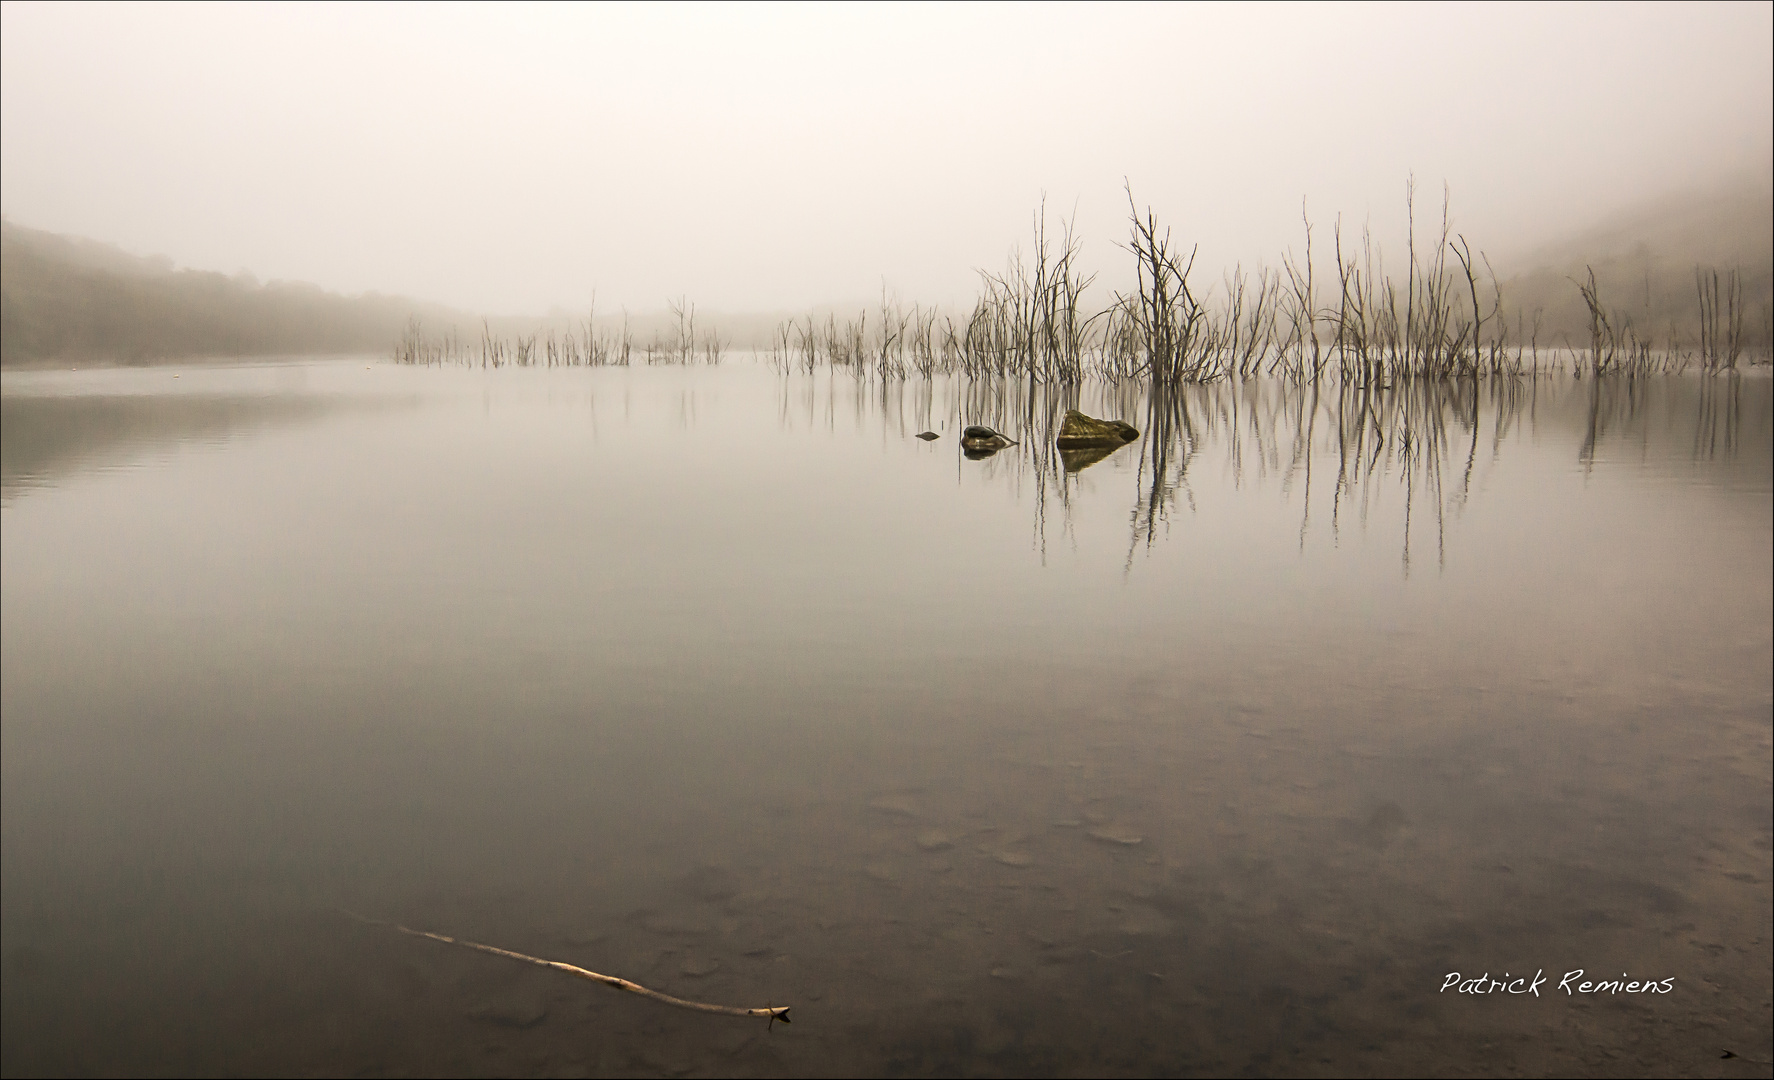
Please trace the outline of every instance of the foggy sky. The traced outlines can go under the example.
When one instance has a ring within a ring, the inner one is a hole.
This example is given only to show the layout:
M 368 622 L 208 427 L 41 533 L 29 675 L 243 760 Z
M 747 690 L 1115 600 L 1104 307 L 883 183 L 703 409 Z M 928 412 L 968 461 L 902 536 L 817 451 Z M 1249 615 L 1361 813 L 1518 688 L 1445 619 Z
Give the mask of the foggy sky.
M 196 267 L 315 282 L 332 290 L 396 292 L 495 313 L 545 312 L 549 307 L 652 310 L 681 293 L 708 309 L 787 309 L 879 298 L 884 287 L 907 301 L 961 302 L 974 294 L 977 268 L 1000 269 L 1045 193 L 1051 223 L 1075 210 L 1086 263 L 1116 278 L 1126 229 L 1124 178 L 1214 273 L 1234 260 L 1270 262 L 1301 242 L 1301 197 L 1323 231 L 1337 211 L 1390 239 L 1402 223 L 1404 178 L 1417 176 L 1420 213 L 1438 214 L 1442 182 L 1451 187 L 1456 226 L 1478 246 L 1506 257 L 1647 195 L 1768 167 L 1774 123 L 1774 8 L 1767 4 L 1642 6 L 840 7 L 75 7 L 7 3 L 0 11 L 0 208 L 13 223 L 92 237 Z

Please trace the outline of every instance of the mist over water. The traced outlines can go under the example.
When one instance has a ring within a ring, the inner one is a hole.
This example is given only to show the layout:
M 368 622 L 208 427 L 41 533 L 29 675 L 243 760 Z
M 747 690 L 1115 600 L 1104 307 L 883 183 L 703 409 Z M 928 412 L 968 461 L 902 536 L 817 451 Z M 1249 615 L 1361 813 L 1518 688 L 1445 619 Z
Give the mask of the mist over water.
M 4 934 L 4 1071 L 819 1073 L 1443 1072 L 1454 1059 L 1537 1072 L 1699 1070 L 1768 1045 L 1771 659 L 1772 387 L 1766 376 L 1452 381 L 1337 391 L 1259 380 L 1170 389 L 783 372 L 743 358 L 717 367 L 481 370 L 338 362 L 5 374 L 0 487 L 0 927 Z M 681 1013 L 557 975 L 354 922 L 340 908 L 605 971 L 698 1001 L 794 1007 L 790 1028 Z M 1438 992 L 1448 974 L 1525 974 L 1673 979 L 1673 993 L 1485 998 Z M 1070 408 L 1134 423 L 1140 440 L 1082 465 L 1051 449 L 1054 424 Z M 994 425 L 1019 444 L 970 461 L 955 438 L 964 424 Z
M 1456 229 L 1508 272 L 1535 269 L 1520 257 L 1642 200 L 1671 191 L 1705 191 L 1741 173 L 1768 176 L 1774 117 L 1774 18 L 1763 4 L 1406 7 L 1055 5 L 1013 8 L 537 7 L 85 9 L 10 3 L 0 10 L 0 192 L 14 224 L 96 238 L 189 267 L 313 283 L 341 293 L 392 292 L 491 315 L 602 310 L 655 311 L 680 294 L 725 313 L 876 303 L 884 290 L 911 301 L 966 307 L 978 284 L 976 269 L 998 270 L 1045 193 L 1056 216 L 1076 219 L 1090 269 L 1124 292 L 1133 274 L 1113 245 L 1126 238 L 1124 182 L 1199 251 L 1205 276 L 1302 252 L 1301 211 L 1309 208 L 1321 243 L 1338 213 L 1352 237 L 1368 222 L 1389 253 L 1404 248 L 1403 183 L 1415 175 L 1426 194 L 1451 185 Z

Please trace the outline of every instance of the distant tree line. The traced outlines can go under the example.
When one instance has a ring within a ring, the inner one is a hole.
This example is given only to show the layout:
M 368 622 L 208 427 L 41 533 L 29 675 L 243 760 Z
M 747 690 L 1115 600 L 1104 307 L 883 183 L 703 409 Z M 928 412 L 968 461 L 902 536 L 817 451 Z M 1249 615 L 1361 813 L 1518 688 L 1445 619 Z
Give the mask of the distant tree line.
M 414 315 L 463 318 L 451 312 L 392 296 L 344 297 L 305 283 L 260 283 L 250 276 L 174 269 L 167 260 L 134 257 L 111 246 L 26 228 L 0 222 L 0 362 L 8 365 L 63 360 L 147 363 L 170 358 L 385 352 Z
M 1774 343 L 1774 201 L 1769 178 L 1758 174 L 1703 193 L 1678 193 L 1612 217 L 1534 256 L 1503 280 L 1458 237 L 1444 235 L 1428 257 L 1431 281 L 1383 281 L 1383 264 L 1367 266 L 1366 233 L 1321 238 L 1317 262 L 1334 246 L 1335 267 L 1315 266 L 1309 230 L 1305 257 L 1275 270 L 1227 274 L 1223 294 L 1188 279 L 1194 261 L 1147 217 L 1128 249 L 1139 255 L 1141 304 L 1117 304 L 1095 316 L 1081 306 L 1091 278 L 1076 266 L 1077 243 L 1067 230 L 1049 260 L 1045 228 L 1036 236 L 1036 265 L 984 277 L 988 296 L 946 332 L 944 352 L 996 367 L 1034 363 L 1049 374 L 1080 373 L 1084 338 L 1136 367 L 1152 356 L 1172 366 L 1218 357 L 1201 371 L 1246 374 L 1259 355 L 1305 349 L 1318 371 L 1327 341 L 1343 357 L 1394 331 L 1414 346 L 1445 338 L 1454 352 L 1503 354 L 1549 347 L 1672 358 L 1691 353 L 1706 367 L 1721 353 L 1731 367 L 1739 355 L 1765 362 Z M 494 319 L 379 293 L 347 298 L 304 283 L 260 283 L 251 276 L 176 269 L 165 258 L 140 258 L 108 245 L 0 222 L 0 364 L 70 361 L 145 363 L 178 358 L 373 353 L 413 362 L 572 364 L 719 356 L 725 348 L 755 349 L 892 368 L 909 348 L 920 371 L 935 363 L 938 309 L 918 307 L 908 314 L 883 297 L 881 311 L 851 319 L 825 308 L 784 319 L 781 313 L 703 313 L 682 297 L 660 312 L 568 313 Z M 1406 314 L 1396 327 L 1367 326 L 1401 287 Z M 1419 285 L 1437 302 L 1424 309 L 1413 300 Z M 1454 275 L 1466 283 L 1465 308 L 1456 303 Z M 1414 259 L 1404 277 L 1420 277 Z M 1436 326 L 1405 325 L 1424 317 Z
M 1653 339 L 1659 347 L 1678 349 L 1705 347 L 1711 306 L 1726 306 L 1744 346 L 1764 356 L 1774 338 L 1774 276 L 1765 257 L 1741 267 L 1685 262 L 1641 252 L 1602 258 L 1591 264 L 1577 262 L 1534 270 L 1502 283 L 1503 299 L 1519 323 L 1510 330 L 1523 338 L 1536 337 L 1542 345 L 1569 343 L 1587 347 L 1591 331 L 1591 309 L 1586 300 L 1586 285 L 1623 331 L 1629 324 L 1642 338 Z M 1722 290 L 1725 294 L 1714 303 L 1713 295 Z
M 1721 322 L 1741 323 L 1742 344 L 1765 356 L 1774 337 L 1774 190 L 1766 173 L 1727 180 L 1711 191 L 1672 193 L 1597 221 L 1585 230 L 1525 260 L 1529 264 L 1502 282 L 1503 299 L 1524 336 L 1536 335 L 1542 344 L 1566 341 L 1587 347 L 1593 329 L 1589 299 L 1598 297 L 1619 331 L 1629 323 L 1634 334 L 1673 349 L 1704 349 L 1710 337 L 1714 291 L 1723 308 Z

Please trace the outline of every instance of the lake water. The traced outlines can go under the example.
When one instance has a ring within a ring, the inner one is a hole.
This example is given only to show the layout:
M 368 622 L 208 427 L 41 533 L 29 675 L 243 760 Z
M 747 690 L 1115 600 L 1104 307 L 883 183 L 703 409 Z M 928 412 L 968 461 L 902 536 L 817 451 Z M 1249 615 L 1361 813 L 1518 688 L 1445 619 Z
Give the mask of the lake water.
M 170 1074 L 1446 1074 L 1767 1075 L 1770 1046 L 1774 465 L 1769 377 L 1441 385 L 1343 394 L 1262 383 L 1200 387 L 1156 403 L 1138 389 L 1089 386 L 1071 399 L 1018 384 L 866 383 L 739 360 L 720 367 L 485 371 L 342 362 L 5 373 L 0 541 L 3 1072 Z M 793 1026 L 689 1013 L 545 970 L 393 932 L 344 911 L 582 965 L 697 1001 L 792 1007 Z M 1071 405 L 1134 423 L 1146 437 L 1092 464 L 1048 451 L 1054 417 Z M 991 423 L 1022 443 L 983 461 L 962 456 L 955 435 L 964 423 Z M 1534 976 L 1539 993 L 1464 995 L 1447 978 Z M 1574 970 L 1659 990 L 1563 992 Z

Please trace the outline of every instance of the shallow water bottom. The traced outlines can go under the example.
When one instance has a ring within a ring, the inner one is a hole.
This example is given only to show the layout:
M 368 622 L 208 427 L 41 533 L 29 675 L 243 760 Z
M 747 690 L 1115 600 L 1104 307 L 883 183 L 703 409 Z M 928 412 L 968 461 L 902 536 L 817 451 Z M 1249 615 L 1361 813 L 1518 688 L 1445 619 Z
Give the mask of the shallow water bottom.
M 1536 696 L 1397 681 L 1377 688 L 1319 683 L 1312 702 L 1204 678 L 1184 696 L 1156 674 L 1109 694 L 1044 670 L 1005 669 L 974 685 L 877 693 L 876 728 L 823 735 L 754 717 L 755 746 L 732 741 L 674 755 L 685 784 L 663 794 L 621 777 L 648 747 L 611 748 L 566 727 L 529 752 L 483 748 L 483 774 L 435 777 L 452 822 L 394 836 L 368 824 L 354 848 L 332 851 L 330 880 L 304 857 L 288 869 L 246 844 L 267 839 L 268 823 L 187 823 L 184 850 L 154 849 L 98 867 L 46 852 L 33 878 L 46 900 L 8 915 L 8 1071 L 34 1072 L 29 1049 L 55 1047 L 54 1071 L 270 1072 L 508 1074 L 876 1074 L 1494 1072 L 1733 1075 L 1767 1033 L 1768 820 L 1765 721 L 1724 708 L 1702 715 L 1649 694 Z M 684 1013 L 558 974 L 353 922 L 339 907 L 587 967 L 700 1001 L 794 1007 L 792 1027 Z M 1477 997 L 1441 990 L 1450 972 L 1550 977 L 1538 995 Z M 1563 994 L 1557 984 L 1578 967 L 1591 978 L 1674 979 L 1671 995 Z M 359 738 L 351 748 L 365 774 L 388 775 L 404 748 Z M 340 830 L 284 824 L 280 843 L 307 852 Z M 1670 790 L 1707 790 L 1708 802 L 1685 814 Z M 1713 732 L 1703 753 L 1678 732 L 1699 724 Z

